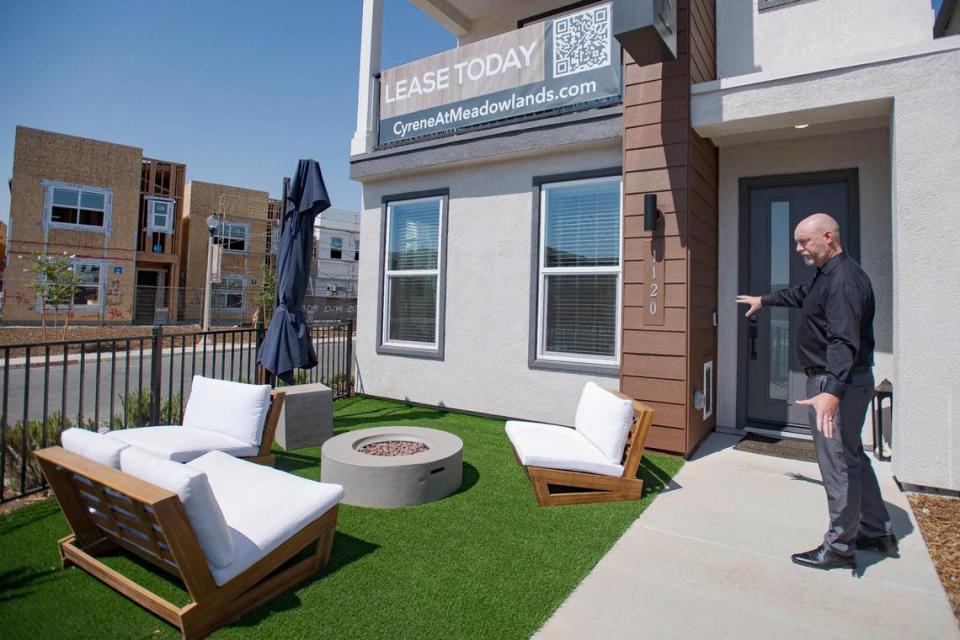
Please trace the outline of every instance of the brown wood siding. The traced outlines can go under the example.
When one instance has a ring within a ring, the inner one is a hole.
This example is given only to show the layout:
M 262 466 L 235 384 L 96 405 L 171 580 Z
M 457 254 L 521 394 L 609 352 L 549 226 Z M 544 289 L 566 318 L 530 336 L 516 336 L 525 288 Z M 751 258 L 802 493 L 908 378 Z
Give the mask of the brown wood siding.
M 693 451 L 702 439 L 715 428 L 716 410 L 717 329 L 714 325 L 713 314 L 717 307 L 718 258 L 717 254 L 718 186 L 718 150 L 714 145 L 690 129 L 689 146 L 689 207 L 688 226 L 689 272 L 688 365 L 689 369 L 688 397 L 692 397 L 694 390 L 703 390 L 704 362 L 713 361 L 712 399 L 713 415 L 704 420 L 702 410 L 695 409 L 691 403 L 688 409 L 685 447 L 688 454 Z M 689 0 L 690 74 L 692 84 L 716 79 L 715 0 Z
M 621 391 L 654 407 L 656 412 L 647 444 L 650 448 L 688 455 L 714 426 L 714 419 L 703 420 L 701 411 L 693 408 L 693 392 L 701 389 L 703 362 L 716 359 L 717 333 L 712 321 L 717 302 L 717 202 L 718 156 L 716 148 L 690 129 L 690 84 L 715 79 L 715 0 L 680 0 L 678 8 L 678 60 L 640 67 L 625 53 L 624 130 L 624 269 Z M 646 280 L 651 266 L 643 244 L 651 240 L 662 258 L 658 302 L 664 306 L 664 325 L 645 325 L 650 297 Z M 643 230 L 643 195 L 656 192 L 662 216 L 653 232 Z

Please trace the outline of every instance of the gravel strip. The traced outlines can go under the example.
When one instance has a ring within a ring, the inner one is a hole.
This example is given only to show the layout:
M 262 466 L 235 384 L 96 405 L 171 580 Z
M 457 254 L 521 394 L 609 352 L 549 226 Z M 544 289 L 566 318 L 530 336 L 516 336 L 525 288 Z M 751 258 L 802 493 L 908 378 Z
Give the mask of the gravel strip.
M 384 456 L 395 456 L 410 455 L 426 451 L 430 448 L 425 444 L 421 442 L 409 441 L 383 441 L 364 445 L 356 450 L 369 455 Z

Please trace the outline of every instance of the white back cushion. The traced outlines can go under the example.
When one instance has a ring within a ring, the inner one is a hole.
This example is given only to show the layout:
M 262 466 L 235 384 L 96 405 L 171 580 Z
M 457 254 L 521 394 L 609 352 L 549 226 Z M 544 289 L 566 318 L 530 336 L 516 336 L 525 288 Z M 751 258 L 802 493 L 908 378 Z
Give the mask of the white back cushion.
M 191 389 L 191 394 L 184 412 L 183 426 L 220 432 L 244 443 L 256 447 L 260 445 L 265 420 L 270 404 L 270 385 L 253 385 L 194 376 Z
M 61 443 L 65 449 L 116 469 L 120 469 L 120 453 L 130 445 L 88 430 L 74 427 L 61 432 Z
M 621 464 L 626 439 L 633 420 L 632 400 L 621 398 L 591 382 L 587 382 L 582 393 L 575 417 L 575 429 L 599 449 L 612 464 Z
M 205 473 L 177 462 L 167 460 L 133 447 L 128 447 L 120 455 L 120 467 L 122 471 L 145 481 L 176 493 L 184 505 L 187 517 L 208 562 L 214 566 L 225 567 L 232 563 L 235 557 L 235 547 L 222 511 L 215 498 Z

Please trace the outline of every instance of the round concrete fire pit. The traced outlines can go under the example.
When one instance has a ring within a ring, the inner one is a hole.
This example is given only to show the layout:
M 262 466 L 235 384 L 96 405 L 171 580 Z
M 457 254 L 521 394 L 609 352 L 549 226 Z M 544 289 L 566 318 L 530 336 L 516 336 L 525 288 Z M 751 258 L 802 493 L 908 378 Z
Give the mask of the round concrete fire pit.
M 443 431 L 409 426 L 389 426 L 352 431 L 331 438 L 323 444 L 321 452 L 321 481 L 342 484 L 345 494 L 343 502 L 349 505 L 371 507 L 398 507 L 419 505 L 448 496 L 460 487 L 462 479 L 462 439 Z M 424 445 L 426 449 L 413 454 L 403 452 L 422 449 Z

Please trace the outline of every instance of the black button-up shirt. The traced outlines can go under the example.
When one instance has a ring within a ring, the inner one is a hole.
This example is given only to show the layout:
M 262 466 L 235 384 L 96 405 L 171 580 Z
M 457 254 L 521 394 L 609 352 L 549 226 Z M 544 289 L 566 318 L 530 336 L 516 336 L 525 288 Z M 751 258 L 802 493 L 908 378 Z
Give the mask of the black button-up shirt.
M 818 269 L 813 279 L 797 287 L 784 289 L 762 297 L 762 306 L 781 306 L 802 308 L 802 318 L 797 334 L 800 366 L 805 367 L 823 367 L 829 379 L 824 386 L 825 391 L 842 399 L 854 369 L 870 368 L 873 364 L 875 300 L 870 280 L 859 264 L 844 252 L 833 257 Z

